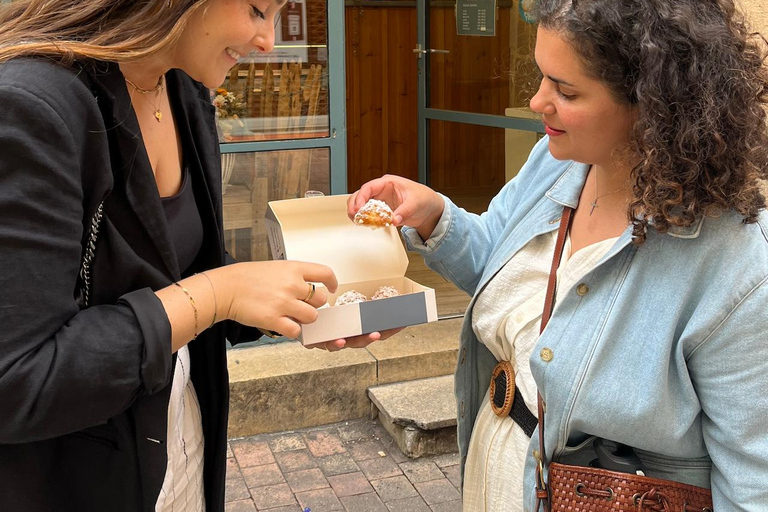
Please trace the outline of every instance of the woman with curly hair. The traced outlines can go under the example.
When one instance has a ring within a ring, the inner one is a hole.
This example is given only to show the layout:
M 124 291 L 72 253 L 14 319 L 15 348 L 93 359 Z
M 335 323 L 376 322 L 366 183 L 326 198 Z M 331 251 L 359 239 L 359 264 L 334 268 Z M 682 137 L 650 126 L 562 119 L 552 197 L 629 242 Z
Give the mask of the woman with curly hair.
M 759 184 L 768 176 L 768 136 L 765 129 L 768 88 L 764 40 L 751 32 L 732 0 L 539 0 L 535 59 L 543 77 L 530 107 L 540 114 L 548 135 L 537 144 L 518 176 L 505 186 L 482 216 L 468 213 L 429 188 L 393 175 L 364 184 L 348 201 L 350 216 L 371 197 L 388 202 L 410 248 L 423 254 L 429 266 L 473 296 L 462 332 L 456 386 L 464 507 L 466 512 L 536 510 L 536 442 L 529 442 L 536 425 L 537 387 L 545 405 L 544 460 L 586 465 L 597 458 L 596 447 L 620 445 L 631 471 L 711 489 L 715 511 L 763 511 L 768 500 L 768 392 L 768 221 Z M 555 309 L 543 333 L 539 333 L 555 239 L 564 211 L 574 209 L 557 276 Z M 502 373 L 516 382 L 514 398 L 489 395 L 491 374 L 497 391 Z
M 235 343 L 260 337 L 254 326 L 296 337 L 302 323 L 312 323 L 327 294 L 310 283 L 321 282 L 335 290 L 336 278 L 328 266 L 284 261 L 225 263 L 222 226 L 221 167 L 210 88 L 218 87 L 241 56 L 273 49 L 275 22 L 285 0 L 21 0 L 0 7 L 0 316 L 0 510 L 13 512 L 224 511 L 228 395 L 226 338 Z M 376 333 L 349 340 L 330 340 L 319 347 L 334 351 L 344 346 L 364 346 L 380 335 Z

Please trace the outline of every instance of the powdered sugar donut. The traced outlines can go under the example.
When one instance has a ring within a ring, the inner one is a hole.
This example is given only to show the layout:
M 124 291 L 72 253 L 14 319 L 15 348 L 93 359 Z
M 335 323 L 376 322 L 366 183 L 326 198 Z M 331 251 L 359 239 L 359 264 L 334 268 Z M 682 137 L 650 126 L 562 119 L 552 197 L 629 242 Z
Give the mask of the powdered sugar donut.
M 382 286 L 378 288 L 371 298 L 371 300 L 375 300 L 399 296 L 400 292 L 395 288 L 391 286 Z
M 368 300 L 366 296 L 354 290 L 350 290 L 337 297 L 334 306 L 338 306 L 342 305 L 355 303 L 364 302 Z
M 392 223 L 392 217 L 393 213 L 389 206 L 383 201 L 371 199 L 355 214 L 354 221 L 356 224 L 375 228 L 390 226 Z

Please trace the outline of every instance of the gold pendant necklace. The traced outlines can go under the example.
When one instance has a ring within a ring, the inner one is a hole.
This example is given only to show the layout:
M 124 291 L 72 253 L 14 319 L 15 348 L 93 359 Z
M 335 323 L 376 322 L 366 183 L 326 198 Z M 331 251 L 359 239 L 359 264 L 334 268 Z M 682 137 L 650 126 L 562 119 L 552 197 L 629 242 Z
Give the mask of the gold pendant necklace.
M 144 94 L 157 93 L 157 97 L 162 101 L 162 93 L 164 88 L 165 76 L 161 75 L 156 86 L 151 89 L 145 89 L 138 86 L 126 77 L 124 79 L 137 93 Z M 162 121 L 163 114 L 158 105 L 151 99 L 149 100 L 154 110 L 154 116 L 158 123 Z
M 598 199 L 611 195 L 620 191 L 624 189 L 624 186 L 610 192 L 605 193 L 601 195 L 598 195 L 598 174 L 597 169 L 593 169 L 595 170 L 595 195 L 594 200 L 590 203 L 591 209 L 589 213 L 590 217 L 598 206 Z

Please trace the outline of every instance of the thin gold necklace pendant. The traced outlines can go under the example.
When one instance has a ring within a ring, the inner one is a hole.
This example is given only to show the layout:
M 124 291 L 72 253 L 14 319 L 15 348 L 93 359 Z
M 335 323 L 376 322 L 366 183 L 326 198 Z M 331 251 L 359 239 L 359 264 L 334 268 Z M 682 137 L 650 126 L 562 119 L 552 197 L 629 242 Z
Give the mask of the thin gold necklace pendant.
M 592 215 L 595 209 L 598 205 L 596 199 L 594 202 L 590 203 L 591 209 L 589 213 L 590 217 Z
M 158 122 L 161 122 L 162 118 L 162 112 L 158 109 L 157 109 L 154 114 L 154 116 Z

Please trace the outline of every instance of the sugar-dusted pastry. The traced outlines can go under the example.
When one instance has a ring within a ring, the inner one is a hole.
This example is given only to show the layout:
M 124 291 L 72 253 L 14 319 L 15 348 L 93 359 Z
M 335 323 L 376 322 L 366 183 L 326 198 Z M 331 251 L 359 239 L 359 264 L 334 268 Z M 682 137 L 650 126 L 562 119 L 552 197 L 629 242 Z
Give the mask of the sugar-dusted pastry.
M 375 229 L 392 225 L 392 217 L 393 213 L 389 206 L 383 201 L 374 199 L 370 199 L 356 214 L 354 218 L 354 222 L 359 225 L 371 227 Z
M 391 286 L 382 286 L 377 289 L 375 293 L 372 295 L 371 300 L 375 300 L 399 296 L 400 292 L 395 288 Z
M 368 300 L 366 296 L 354 290 L 350 290 L 337 297 L 334 306 L 338 306 L 348 304 L 356 303 L 360 302 L 364 302 Z

